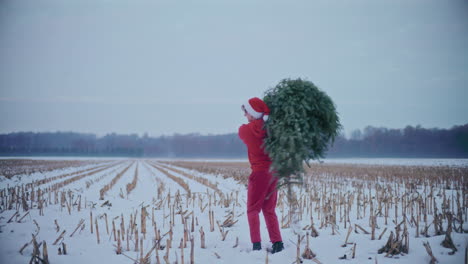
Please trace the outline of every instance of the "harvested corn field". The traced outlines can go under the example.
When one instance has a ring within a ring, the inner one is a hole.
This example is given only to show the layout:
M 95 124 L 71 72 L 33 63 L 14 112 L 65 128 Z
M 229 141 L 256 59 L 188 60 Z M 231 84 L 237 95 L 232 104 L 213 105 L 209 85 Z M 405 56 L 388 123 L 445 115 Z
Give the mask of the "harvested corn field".
M 247 162 L 154 160 L 95 160 L 33 161 L 26 170 L 21 160 L 2 160 L 0 187 L 0 263 L 7 263 L 103 263 L 275 263 L 435 263 L 464 263 L 467 243 L 468 167 L 465 162 L 449 166 L 318 163 L 307 169 L 302 186 L 295 186 L 291 200 L 283 189 L 279 192 L 277 210 L 286 250 L 273 255 L 266 251 L 252 251 L 246 214 L 246 186 L 250 170 Z M 263 248 L 270 247 L 266 230 L 262 222 Z

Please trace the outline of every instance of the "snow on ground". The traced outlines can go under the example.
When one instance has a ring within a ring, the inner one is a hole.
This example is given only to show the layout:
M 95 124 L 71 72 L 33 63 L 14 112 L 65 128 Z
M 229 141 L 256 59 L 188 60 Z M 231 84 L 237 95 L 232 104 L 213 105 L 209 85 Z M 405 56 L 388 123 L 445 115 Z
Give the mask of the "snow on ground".
M 1 176 L 1 171 L 0 174 L 0 183 L 3 185 L 13 185 L 21 183 L 28 183 L 39 180 L 58 176 L 66 174 L 70 174 L 81 170 L 85 170 L 100 166 L 108 165 L 115 162 L 104 161 L 98 164 L 90 164 L 78 167 L 68 167 L 60 169 L 53 170 L 48 172 L 36 172 L 28 174 L 21 174 L 15 175 L 9 179 Z
M 2 156 L 0 159 L 21 159 L 42 160 L 96 160 L 100 161 L 117 160 L 129 160 L 129 158 L 117 157 L 93 157 L 83 156 L 79 157 L 75 156 Z
M 448 159 L 418 158 L 326 158 L 319 161 L 311 161 L 311 163 L 316 163 L 320 162 L 336 164 L 353 164 L 376 165 L 390 165 L 413 166 L 443 166 L 464 167 L 468 167 L 468 159 L 454 159 L 446 158 Z M 182 159 L 186 161 L 205 162 L 248 162 L 248 159 Z M 160 159 L 166 161 L 175 161 L 175 159 Z
M 328 163 L 333 163 L 356 164 L 381 165 L 391 165 L 414 166 L 443 166 L 464 167 L 468 167 L 468 159 L 444 159 L 406 158 L 344 158 L 342 159 L 324 159 L 323 162 Z
M 166 166 L 177 169 L 195 176 L 198 177 L 202 177 L 206 179 L 212 183 L 217 185 L 217 186 L 221 191 L 226 192 L 235 191 L 239 191 L 245 189 L 245 186 L 239 185 L 235 180 L 231 178 L 225 179 L 220 175 L 213 175 L 201 173 L 197 171 L 191 170 L 184 168 L 180 167 L 176 167 L 172 165 L 167 164 L 163 164 Z M 180 174 L 176 173 L 174 173 L 178 175 Z
M 152 160 L 119 160 L 108 163 L 110 167 L 65 186 L 58 193 L 69 190 L 73 193 L 75 204 L 78 196 L 82 195 L 82 204 L 79 212 L 77 205 L 73 206 L 70 214 L 67 208 L 53 203 L 55 192 L 50 203 L 44 210 L 44 216 L 40 216 L 37 208 L 32 209 L 20 223 L 16 221 L 26 213 L 20 206 L 18 210 L 20 217 L 14 217 L 12 222 L 6 223 L 15 213 L 15 208 L 5 211 L 5 204 L 1 204 L 0 219 L 0 263 L 29 263 L 33 248 L 29 244 L 20 255 L 19 250 L 25 243 L 29 242 L 39 226 L 38 242 L 47 241 L 50 263 L 65 263 L 69 264 L 82 263 L 134 263 L 139 257 L 139 253 L 134 251 L 134 239 L 129 244 L 131 250 L 126 251 L 127 241 L 122 241 L 123 254 L 118 256 L 115 252 L 117 243 L 112 239 L 112 220 L 119 230 L 122 215 L 127 229 L 131 214 L 136 217 L 137 228 L 141 231 L 141 208 L 145 206 L 148 214 L 146 218 L 147 234 L 143 240 L 144 255 L 153 247 L 155 232 L 152 223 L 152 214 L 162 236 L 161 245 L 166 245 L 171 218 L 174 220 L 172 248 L 169 254 L 169 263 L 180 262 L 182 250 L 184 254 L 185 263 L 189 263 L 190 255 L 190 241 L 185 249 L 178 248 L 180 241 L 184 236 L 184 225 L 182 221 L 182 215 L 186 216 L 187 225 L 190 230 L 192 210 L 195 218 L 193 237 L 195 242 L 194 263 L 265 263 L 266 251 L 252 252 L 246 213 L 246 187 L 229 178 L 225 179 L 219 175 L 211 175 L 171 165 L 164 165 L 193 176 L 193 180 L 175 171 L 167 170 L 171 174 L 187 183 L 190 187 L 193 199 L 187 199 L 185 189 L 158 169 L 162 164 Z M 390 229 L 381 240 L 370 240 L 369 235 L 352 233 L 349 240 L 357 244 L 355 259 L 349 259 L 352 245 L 341 247 L 345 240 L 347 232 L 340 223 L 336 235 L 332 235 L 331 227 L 320 229 L 316 223 L 320 235 L 315 238 L 310 237 L 310 247 L 317 255 L 317 259 L 323 263 L 376 263 L 376 258 L 379 263 L 428 263 L 430 259 L 422 245 L 422 241 L 429 241 L 433 251 L 440 263 L 462 263 L 468 235 L 453 232 L 452 237 L 459 250 L 453 256 L 448 254 L 449 250 L 439 245 L 445 236 L 436 236 L 415 238 L 415 228 L 410 228 L 410 251 L 408 255 L 388 258 L 376 251 L 386 243 Z M 304 219 L 292 227 L 281 230 L 286 249 L 278 254 L 268 255 L 269 264 L 288 264 L 294 262 L 296 255 L 297 232 L 304 235 L 306 231 L 301 228 L 310 223 L 310 219 Z M 340 160 L 325 160 L 325 162 L 377 164 L 418 165 L 453 165 L 468 164 L 466 160 L 447 160 L 443 164 L 435 160 L 420 162 L 396 160 L 368 160 L 356 159 L 352 162 Z M 77 168 L 73 168 L 49 172 L 44 175 L 33 175 L 18 177 L 13 181 L 0 181 L 0 191 L 11 185 L 31 182 L 32 178 L 50 177 L 91 168 L 91 165 Z M 210 232 L 209 210 L 213 210 L 214 220 L 222 223 L 232 212 L 237 222 L 231 227 L 225 227 L 223 231 L 229 231 L 223 242 L 218 225 L 214 224 L 214 231 Z M 232 200 L 226 208 L 223 203 L 215 204 L 222 198 L 212 189 L 194 179 L 198 177 L 216 185 L 226 197 L 230 196 Z M 58 255 L 59 245 L 52 245 L 63 230 L 67 230 L 64 238 L 68 251 L 68 255 Z M 100 201 L 99 191 L 128 166 L 129 168 Z M 262 245 L 264 249 L 272 245 L 268 241 L 268 235 L 262 215 L 261 218 Z M 101 243 L 97 243 L 96 230 L 90 233 L 90 211 L 98 223 Z M 138 167 L 138 177 L 135 187 L 129 194 L 125 188 L 134 178 Z M 206 249 L 200 249 L 200 226 L 206 235 Z M 369 230 L 368 217 L 354 222 Z M 84 219 L 85 227 L 70 237 L 81 219 Z M 167 249 L 158 250 L 161 263 L 166 263 L 163 259 Z M 379 228 L 377 237 L 385 226 L 379 218 Z M 157 263 L 154 250 L 150 258 L 151 263 Z M 178 209 L 174 204 L 178 196 L 180 200 Z M 107 214 L 109 234 L 106 229 L 105 216 Z M 338 260 L 345 254 L 349 256 L 347 260 Z M 167 205 L 169 193 L 172 207 Z M 56 232 L 55 219 L 60 227 Z M 283 217 L 278 208 L 277 213 L 279 218 Z M 108 200 L 112 205 L 102 205 Z M 302 263 L 314 263 L 311 259 Z M 302 241 L 301 252 L 306 241 Z M 160 190 L 165 190 L 162 194 L 157 195 Z M 304 190 L 296 189 L 297 194 Z M 393 227 L 393 223 L 388 225 L 389 229 Z M 237 204 L 233 199 L 237 195 Z M 238 238 L 238 246 L 234 247 Z M 91 183 L 87 189 L 87 182 Z

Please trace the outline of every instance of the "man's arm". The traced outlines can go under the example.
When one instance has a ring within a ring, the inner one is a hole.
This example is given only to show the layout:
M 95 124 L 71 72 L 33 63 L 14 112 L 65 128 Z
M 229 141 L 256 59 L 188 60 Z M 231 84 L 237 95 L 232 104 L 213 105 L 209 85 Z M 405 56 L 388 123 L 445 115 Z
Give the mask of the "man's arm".
M 239 130 L 238 134 L 241 140 L 248 146 L 251 141 L 252 141 L 251 139 L 253 136 L 251 131 L 247 124 L 243 124 L 239 129 Z

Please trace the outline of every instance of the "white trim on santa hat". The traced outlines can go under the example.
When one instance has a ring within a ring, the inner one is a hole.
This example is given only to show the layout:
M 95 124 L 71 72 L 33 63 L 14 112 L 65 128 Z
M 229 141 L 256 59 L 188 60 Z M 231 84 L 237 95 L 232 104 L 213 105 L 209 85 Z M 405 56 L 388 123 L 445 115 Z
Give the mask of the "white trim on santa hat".
M 263 114 L 262 112 L 258 112 L 254 110 L 248 101 L 246 101 L 248 102 L 243 104 L 243 105 L 245 109 L 250 115 L 256 119 L 257 119 L 261 118 Z

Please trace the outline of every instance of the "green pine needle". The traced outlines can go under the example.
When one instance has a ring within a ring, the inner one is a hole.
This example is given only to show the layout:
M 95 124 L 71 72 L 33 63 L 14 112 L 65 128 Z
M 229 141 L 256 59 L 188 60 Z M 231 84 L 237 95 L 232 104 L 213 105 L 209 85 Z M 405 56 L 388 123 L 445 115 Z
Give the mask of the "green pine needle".
M 300 79 L 283 79 L 279 84 L 265 93 L 264 101 L 270 107 L 270 113 L 269 118 L 265 124 L 268 136 L 265 141 L 265 149 L 269 154 L 273 162 L 272 168 L 280 179 L 295 179 L 304 172 L 303 162 L 319 159 L 324 157 L 329 145 L 339 133 L 341 126 L 336 108 L 333 102 L 329 96 L 314 85 L 312 82 Z

